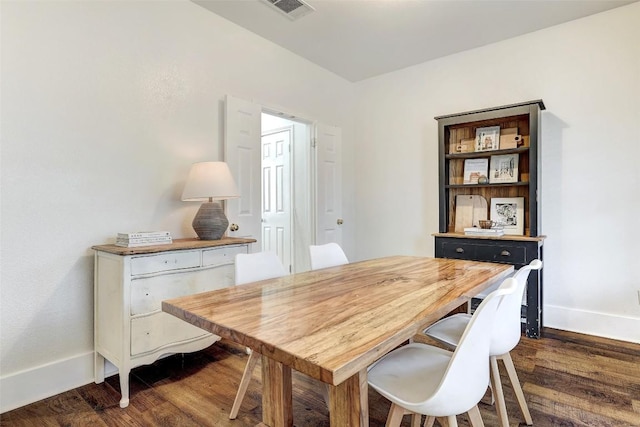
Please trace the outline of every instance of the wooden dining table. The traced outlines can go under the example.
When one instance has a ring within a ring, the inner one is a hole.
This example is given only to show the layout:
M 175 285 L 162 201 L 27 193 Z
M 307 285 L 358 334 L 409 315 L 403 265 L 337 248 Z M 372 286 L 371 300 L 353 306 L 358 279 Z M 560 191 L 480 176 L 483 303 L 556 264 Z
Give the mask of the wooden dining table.
M 483 290 L 513 273 L 513 266 L 503 264 L 409 256 L 393 256 L 301 273 L 163 301 L 162 310 L 210 332 L 248 347 L 261 354 L 263 393 L 262 397 L 263 427 L 293 427 L 291 373 L 293 369 L 328 384 L 330 425 L 336 427 L 368 426 L 367 369 L 371 364 Z

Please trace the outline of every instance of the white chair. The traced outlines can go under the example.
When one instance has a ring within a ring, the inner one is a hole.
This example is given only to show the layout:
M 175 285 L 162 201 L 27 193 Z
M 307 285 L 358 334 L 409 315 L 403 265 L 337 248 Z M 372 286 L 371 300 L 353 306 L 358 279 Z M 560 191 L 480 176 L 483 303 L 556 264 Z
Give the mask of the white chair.
M 347 264 L 350 263 L 349 262 L 341 247 L 336 243 L 329 243 L 322 245 L 312 245 L 309 247 L 311 264 L 311 269 L 314 270 Z
M 521 335 L 521 304 L 528 277 L 532 270 L 539 270 L 542 266 L 542 262 L 536 259 L 526 266 L 519 269 L 513 276 L 517 283 L 517 287 L 514 293 L 505 298 L 498 311 L 496 323 L 491 343 L 491 355 L 490 359 L 491 375 L 491 386 L 495 401 L 500 425 L 505 427 L 509 426 L 503 391 L 497 361 L 502 360 L 504 364 L 524 418 L 528 426 L 533 424 L 533 422 L 511 357 L 510 352 L 519 342 Z M 451 349 L 456 347 L 465 329 L 471 318 L 469 314 L 460 313 L 444 318 L 435 323 L 423 332 L 427 335 Z
M 276 254 L 271 252 L 260 252 L 249 254 L 237 254 L 235 258 L 235 284 L 240 285 L 261 280 L 285 276 L 287 272 Z M 235 419 L 238 413 L 257 362 L 260 358 L 260 354 L 254 351 L 248 350 L 249 356 L 229 417 L 231 419 Z
M 428 415 L 424 426 L 432 426 L 436 417 L 446 419 L 448 427 L 457 427 L 457 415 L 467 412 L 472 426 L 477 427 L 483 424 L 477 405 L 485 393 L 489 379 L 489 353 L 497 309 L 504 297 L 516 289 L 516 279 L 509 278 L 504 281 L 502 286 L 484 299 L 469 322 L 454 353 L 441 348 L 421 343 L 410 343 L 391 352 L 372 365 L 368 371 L 368 384 L 392 402 L 386 426 L 395 427 L 400 425 L 403 415 L 408 413 L 413 415 L 412 426 L 416 427 L 420 425 L 421 415 Z

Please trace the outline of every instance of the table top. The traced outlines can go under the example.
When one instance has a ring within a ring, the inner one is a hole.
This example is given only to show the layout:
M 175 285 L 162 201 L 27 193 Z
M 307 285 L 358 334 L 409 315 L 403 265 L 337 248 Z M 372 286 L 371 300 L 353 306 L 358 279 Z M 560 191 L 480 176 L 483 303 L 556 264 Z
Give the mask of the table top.
M 256 243 L 256 240 L 251 238 L 238 238 L 224 237 L 217 240 L 202 240 L 195 238 L 173 239 L 172 244 L 153 245 L 134 247 L 123 247 L 112 244 L 99 245 L 91 246 L 93 250 L 105 252 L 123 256 L 163 252 L 181 250 L 208 248 L 222 246 Z
M 507 277 L 513 270 L 513 266 L 503 264 L 419 257 L 396 256 L 351 263 L 346 265 L 291 275 L 164 301 L 162 307 L 164 311 L 213 333 L 251 348 L 268 357 L 326 383 L 337 385 L 366 367 L 485 288 Z

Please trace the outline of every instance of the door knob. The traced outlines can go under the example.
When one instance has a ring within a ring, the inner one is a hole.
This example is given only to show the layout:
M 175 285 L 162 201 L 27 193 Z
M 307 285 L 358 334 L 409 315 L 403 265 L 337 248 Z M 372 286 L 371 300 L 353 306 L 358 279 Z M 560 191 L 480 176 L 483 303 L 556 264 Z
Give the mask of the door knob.
M 343 219 L 339 218 L 341 219 L 337 219 L 337 223 L 338 225 L 342 225 L 343 223 Z
M 233 223 L 230 227 L 230 231 L 236 231 L 240 228 L 239 227 L 237 224 Z

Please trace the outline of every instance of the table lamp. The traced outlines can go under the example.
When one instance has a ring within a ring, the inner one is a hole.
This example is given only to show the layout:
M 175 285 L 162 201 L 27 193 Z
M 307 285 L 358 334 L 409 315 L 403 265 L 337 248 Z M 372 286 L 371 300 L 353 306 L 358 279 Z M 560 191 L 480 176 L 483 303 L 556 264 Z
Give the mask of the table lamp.
M 203 162 L 192 164 L 182 195 L 182 201 L 205 201 L 200 207 L 193 220 L 192 225 L 200 240 L 219 240 L 225 232 L 229 223 L 219 200 L 230 199 L 240 197 L 228 165 L 224 162 Z

